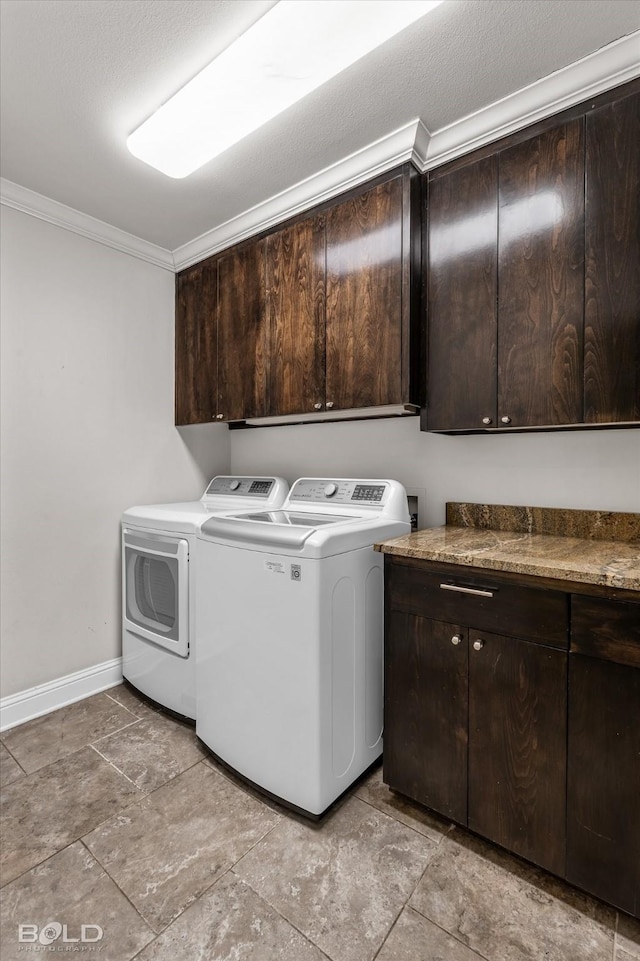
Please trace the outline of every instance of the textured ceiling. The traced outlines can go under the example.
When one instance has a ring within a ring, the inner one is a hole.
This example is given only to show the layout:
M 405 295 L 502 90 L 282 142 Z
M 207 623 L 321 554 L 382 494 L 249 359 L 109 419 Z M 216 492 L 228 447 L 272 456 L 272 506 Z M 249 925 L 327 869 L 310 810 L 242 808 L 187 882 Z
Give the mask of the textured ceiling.
M 173 181 L 130 156 L 125 145 L 127 135 L 229 43 L 274 4 L 269 0 L 1 0 L 1 116 L 2 176 L 165 248 L 174 249 L 420 116 L 431 133 L 640 28 L 640 0 L 448 0 L 419 22 L 185 180 Z

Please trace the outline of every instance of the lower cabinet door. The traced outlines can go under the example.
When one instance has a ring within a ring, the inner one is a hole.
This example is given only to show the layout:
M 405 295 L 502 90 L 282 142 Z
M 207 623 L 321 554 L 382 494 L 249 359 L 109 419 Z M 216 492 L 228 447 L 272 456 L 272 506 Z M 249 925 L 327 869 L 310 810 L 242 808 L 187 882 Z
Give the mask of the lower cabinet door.
M 467 646 L 467 631 L 457 625 L 436 621 L 392 610 L 387 616 L 385 642 L 385 691 L 384 780 L 391 788 L 411 797 L 457 822 L 466 823 L 467 808 L 468 653 Z
M 636 917 L 640 916 L 640 669 L 577 654 L 570 654 L 569 697 L 567 839 L 567 880 Z
M 469 828 L 533 862 L 562 876 L 565 866 L 566 730 L 567 653 L 519 639 L 474 631 L 469 629 Z

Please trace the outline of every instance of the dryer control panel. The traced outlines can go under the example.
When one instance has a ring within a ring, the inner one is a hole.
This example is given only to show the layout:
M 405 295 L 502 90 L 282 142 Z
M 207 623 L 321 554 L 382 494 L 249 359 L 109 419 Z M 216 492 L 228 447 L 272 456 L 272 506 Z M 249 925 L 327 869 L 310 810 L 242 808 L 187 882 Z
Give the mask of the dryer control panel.
M 274 488 L 276 482 L 275 478 L 265 478 L 230 476 L 216 476 L 210 483 L 205 493 L 205 497 L 219 496 L 268 498 Z
M 383 481 L 321 478 L 303 478 L 296 481 L 289 494 L 289 503 L 331 503 L 335 504 L 380 507 L 384 504 L 389 487 L 388 483 Z

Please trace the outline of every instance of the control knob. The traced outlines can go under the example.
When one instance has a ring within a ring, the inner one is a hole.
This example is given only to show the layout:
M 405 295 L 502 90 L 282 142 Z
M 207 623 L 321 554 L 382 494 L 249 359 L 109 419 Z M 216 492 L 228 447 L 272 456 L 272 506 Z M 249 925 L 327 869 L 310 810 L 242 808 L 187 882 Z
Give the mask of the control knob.
M 324 493 L 327 498 L 334 496 L 337 491 L 338 487 L 335 483 L 331 482 L 324 487 Z
M 235 479 L 230 482 L 229 488 L 233 491 L 237 490 L 240 486 L 240 481 L 236 479 Z

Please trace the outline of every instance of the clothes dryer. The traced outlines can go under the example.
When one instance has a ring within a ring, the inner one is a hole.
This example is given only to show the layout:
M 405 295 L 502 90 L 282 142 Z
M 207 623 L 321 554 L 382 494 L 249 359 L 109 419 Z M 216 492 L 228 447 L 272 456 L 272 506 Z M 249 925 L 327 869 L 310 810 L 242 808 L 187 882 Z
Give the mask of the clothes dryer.
M 269 510 L 282 505 L 288 491 L 288 484 L 280 477 L 215 476 L 200 501 L 132 507 L 122 515 L 123 675 L 130 684 L 162 707 L 189 720 L 195 720 L 195 687 L 194 620 L 195 616 L 194 571 L 195 536 L 201 525 L 211 514 L 252 508 Z M 216 586 L 210 583 L 209 590 L 216 594 Z

